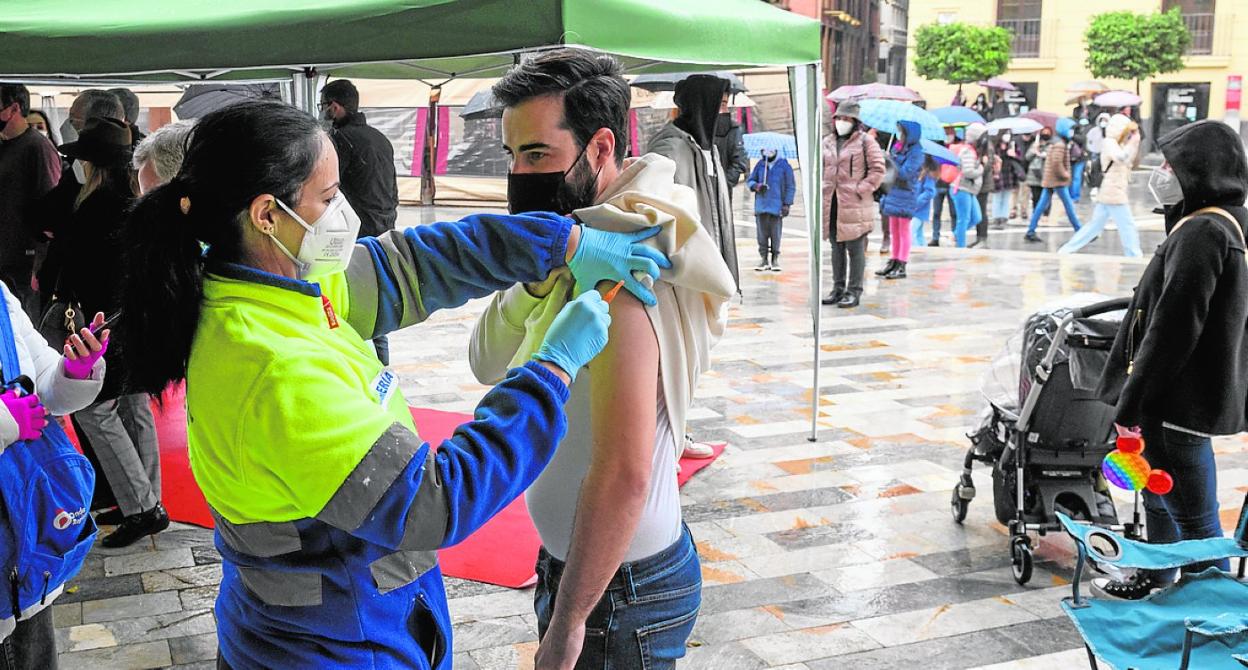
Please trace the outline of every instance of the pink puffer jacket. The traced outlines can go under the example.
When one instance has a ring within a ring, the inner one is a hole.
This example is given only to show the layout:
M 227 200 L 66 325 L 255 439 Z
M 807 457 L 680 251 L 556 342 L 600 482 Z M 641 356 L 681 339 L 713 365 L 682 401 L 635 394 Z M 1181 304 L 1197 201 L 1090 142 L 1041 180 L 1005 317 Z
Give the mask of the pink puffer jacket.
M 837 202 L 836 239 L 843 242 L 857 239 L 869 233 L 874 227 L 879 215 L 879 206 L 872 197 L 885 175 L 885 160 L 883 151 L 875 140 L 859 129 L 847 139 L 839 152 L 835 135 L 825 137 L 822 146 L 824 167 L 823 184 L 824 218 L 823 226 L 825 239 L 831 239 L 830 222 L 831 202 L 835 193 Z

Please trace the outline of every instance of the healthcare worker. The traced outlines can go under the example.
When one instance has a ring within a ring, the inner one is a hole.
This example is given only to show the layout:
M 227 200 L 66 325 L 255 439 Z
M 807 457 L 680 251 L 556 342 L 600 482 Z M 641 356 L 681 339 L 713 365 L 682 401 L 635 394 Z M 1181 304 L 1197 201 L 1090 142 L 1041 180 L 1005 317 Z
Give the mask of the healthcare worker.
M 432 312 L 524 282 L 538 282 L 566 261 L 578 283 L 623 279 L 643 302 L 654 296 L 632 276 L 635 270 L 655 278 L 667 258 L 637 242 L 646 236 L 591 231 L 557 215 L 480 216 L 408 229 L 354 243 L 359 221 L 339 191 L 337 153 L 316 120 L 280 103 L 241 103 L 205 116 L 195 125 L 179 175 L 139 200 L 124 236 L 130 253 L 119 328 L 135 386 L 155 394 L 185 378 L 191 466 L 217 523 L 216 545 L 225 560 L 217 610 L 220 667 L 248 670 L 264 668 L 450 668 L 451 626 L 435 550 L 461 541 L 521 493 L 540 474 L 566 430 L 564 407 L 571 379 L 605 345 L 610 317 L 598 291 L 587 291 L 561 311 L 532 361 L 512 370 L 482 401 L 473 419 L 435 449 L 418 437 L 395 374 L 377 360 L 368 339 L 421 321 Z M 556 174 L 542 184 L 553 194 L 562 186 Z

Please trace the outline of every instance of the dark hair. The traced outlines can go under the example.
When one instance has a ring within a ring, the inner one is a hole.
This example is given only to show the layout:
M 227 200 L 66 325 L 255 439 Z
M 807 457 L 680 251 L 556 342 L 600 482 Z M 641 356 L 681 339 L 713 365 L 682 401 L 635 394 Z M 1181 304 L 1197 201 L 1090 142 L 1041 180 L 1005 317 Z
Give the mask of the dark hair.
M 629 131 L 628 114 L 631 102 L 631 89 L 623 77 L 621 65 L 613 57 L 580 49 L 566 48 L 552 51 L 516 66 L 492 87 L 493 96 L 506 107 L 513 107 L 529 99 L 547 95 L 562 96 L 564 112 L 562 127 L 572 132 L 580 148 L 584 148 L 600 128 L 610 129 L 615 137 L 615 156 L 617 164 L 623 161 L 629 147 Z
M 243 229 L 252 200 L 265 193 L 294 205 L 320 154 L 323 132 L 315 118 L 278 102 L 241 102 L 204 116 L 192 130 L 181 170 L 169 183 L 156 188 L 137 202 L 123 230 L 123 247 L 127 249 L 121 301 L 124 317 L 116 324 L 120 341 L 125 342 L 125 362 L 135 389 L 158 395 L 169 384 L 185 377 L 193 336 L 199 321 L 204 258 L 200 242 L 209 245 L 208 261 L 233 262 L 241 260 Z
M 59 134 L 56 129 L 52 124 L 50 119 L 46 113 L 40 109 L 33 109 L 26 113 L 26 117 L 33 114 L 39 116 L 43 119 L 44 123 L 48 130 L 50 140 L 51 140 L 55 146 L 61 144 Z
M 0 109 L 6 108 L 17 102 L 19 105 L 19 110 L 22 116 L 26 116 L 30 111 L 30 101 L 28 88 L 21 84 L 0 84 Z
M 131 90 L 127 88 L 114 88 L 107 91 L 117 97 L 123 107 L 124 120 L 130 123 L 137 123 L 140 110 L 140 102 L 138 96 Z
M 322 89 L 321 98 L 326 101 L 339 103 L 347 112 L 354 113 L 358 111 L 359 103 L 359 92 L 351 80 L 340 79 L 329 83 Z
M 87 89 L 80 92 L 72 104 L 77 104 L 82 100 L 83 116 L 84 120 L 92 118 L 110 118 L 125 121 L 125 111 L 120 99 L 111 92 L 101 89 Z

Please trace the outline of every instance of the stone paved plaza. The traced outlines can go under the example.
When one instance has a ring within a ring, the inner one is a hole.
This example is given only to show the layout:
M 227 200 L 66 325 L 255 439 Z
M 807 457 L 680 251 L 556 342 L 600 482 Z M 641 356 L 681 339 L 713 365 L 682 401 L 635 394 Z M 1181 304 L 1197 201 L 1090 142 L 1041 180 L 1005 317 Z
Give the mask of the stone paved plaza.
M 702 612 L 682 668 L 833 670 L 902 667 L 917 663 L 926 668 L 1086 668 L 1081 642 L 1057 605 L 1069 592 L 1072 563 L 1069 541 L 1052 536 L 1039 543 L 1037 573 L 1026 589 L 1011 580 L 1005 529 L 992 518 L 989 476 L 978 470 L 979 494 L 963 527 L 951 522 L 948 502 L 968 443 L 965 434 L 984 405 L 978 390 L 980 375 L 1025 315 L 1058 296 L 1090 291 L 1117 297 L 1129 293 L 1144 263 L 1117 258 L 1116 234 L 1109 232 L 1084 254 L 1060 258 L 1048 252 L 1068 236 L 1069 228 L 1045 228 L 1046 244 L 1023 249 L 1021 227 L 993 234 L 988 250 L 916 249 L 907 280 L 882 284 L 871 276 L 862 308 L 850 311 L 824 307 L 818 442 L 809 442 L 812 335 L 808 297 L 808 242 L 798 215 L 787 221 L 783 274 L 754 273 L 753 225 L 739 225 L 744 301 L 733 303 L 728 335 L 714 351 L 715 369 L 703 377 L 690 418 L 697 438 L 729 442 L 725 455 L 681 490 L 685 513 L 700 548 L 705 586 Z M 124 551 L 95 550 L 73 588 L 54 606 L 62 668 L 212 668 L 216 645 L 212 606 L 221 569 L 208 530 L 179 526 Z M 448 579 L 457 670 L 531 667 L 537 641 L 531 593 Z M 469 412 L 485 391 L 469 374 L 464 343 L 482 302 L 447 312 L 392 339 L 392 356 L 408 399 L 415 406 Z M 1232 523 L 1248 481 L 1244 441 L 1218 440 L 1219 478 L 1224 514 Z M 1144 249 L 1152 250 L 1161 237 L 1158 217 L 1144 217 Z M 407 210 L 404 223 L 461 212 Z M 873 240 L 868 276 L 881 262 Z

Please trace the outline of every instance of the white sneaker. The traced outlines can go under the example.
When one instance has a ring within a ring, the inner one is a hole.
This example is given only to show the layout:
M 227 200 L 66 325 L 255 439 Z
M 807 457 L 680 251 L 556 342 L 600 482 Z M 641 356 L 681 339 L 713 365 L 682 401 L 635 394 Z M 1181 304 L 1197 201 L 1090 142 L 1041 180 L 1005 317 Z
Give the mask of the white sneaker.
M 773 268 L 770 264 L 764 261 L 757 265 L 753 269 L 757 272 L 762 272 L 769 271 Z
M 695 442 L 691 435 L 685 435 L 682 458 L 703 459 L 714 457 L 714 450 L 712 446 L 705 443 Z

